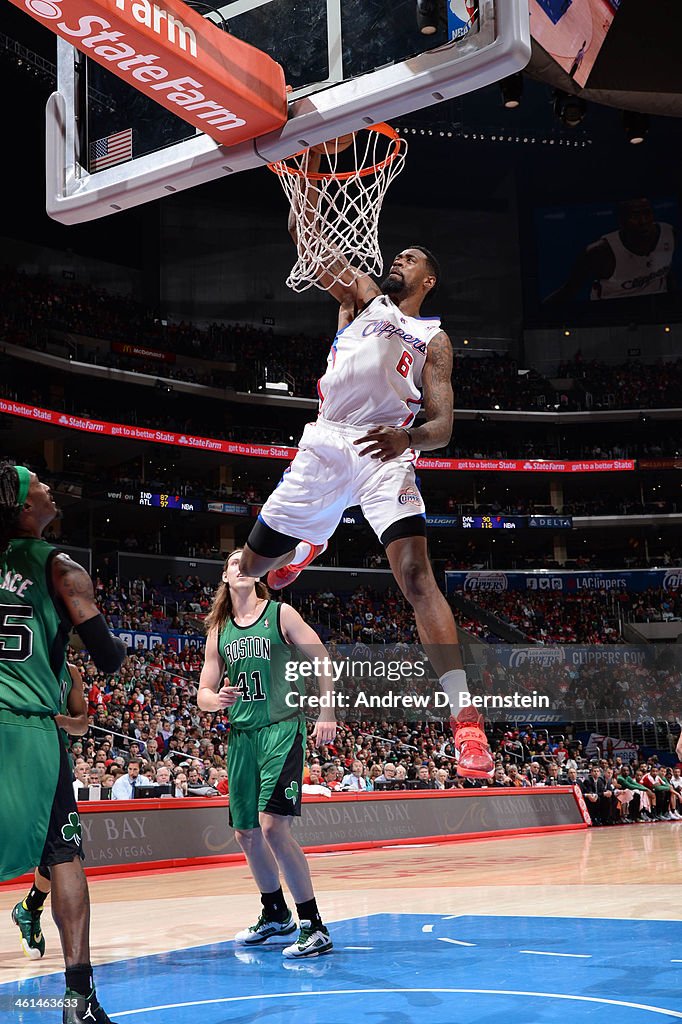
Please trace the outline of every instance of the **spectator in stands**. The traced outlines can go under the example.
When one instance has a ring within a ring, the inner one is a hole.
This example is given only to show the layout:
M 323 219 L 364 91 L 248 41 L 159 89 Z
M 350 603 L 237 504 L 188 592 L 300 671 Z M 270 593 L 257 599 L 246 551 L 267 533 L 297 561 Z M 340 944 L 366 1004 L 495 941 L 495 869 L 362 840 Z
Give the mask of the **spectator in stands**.
M 661 819 L 666 820 L 671 820 L 670 809 L 670 788 L 664 781 L 656 764 L 650 764 L 647 771 L 641 776 L 641 783 L 649 789 L 654 796 L 655 804 L 655 815 Z
M 507 770 L 508 785 L 517 788 L 523 788 L 528 787 L 529 783 L 525 776 L 521 773 L 516 765 L 510 765 Z
M 189 796 L 188 789 L 188 785 L 187 776 L 184 770 L 181 768 L 175 773 L 173 782 L 175 787 L 174 796 L 177 798 Z
M 605 809 L 603 797 L 604 789 L 604 782 L 601 776 L 599 765 L 592 765 L 588 777 L 583 780 L 581 784 L 581 788 L 586 801 L 589 814 L 593 825 L 602 825 L 604 812 L 609 810 Z
M 339 778 L 338 769 L 336 765 L 328 762 L 324 767 L 323 772 L 323 784 L 333 792 L 340 789 L 341 784 Z
M 80 759 L 76 761 L 74 768 L 74 776 L 73 789 L 76 800 L 78 800 L 79 789 L 88 787 L 88 768 L 87 764 L 84 760 Z
M 194 764 L 187 769 L 187 788 L 189 796 L 203 796 L 210 797 L 218 795 L 217 789 L 212 786 L 207 781 L 201 780 L 198 767 Z
M 532 761 L 527 765 L 526 772 L 529 784 L 532 786 L 538 785 L 540 781 L 540 764 L 536 761 Z
M 394 781 L 396 774 L 396 765 L 392 762 L 388 761 L 384 764 L 382 772 L 375 778 L 375 784 L 382 784 Z
M 351 771 L 343 777 L 340 788 L 343 791 L 365 792 L 367 789 L 367 782 L 363 773 L 363 765 L 361 761 L 357 759 L 351 763 Z
M 619 787 L 618 798 L 621 810 L 622 820 L 626 822 L 642 820 L 642 795 L 630 775 L 628 766 L 621 764 L 614 771 L 614 780 Z
M 156 769 L 155 781 L 156 785 L 163 786 L 171 785 L 171 775 L 170 770 L 166 765 L 161 765 Z
M 619 799 L 621 792 L 614 777 L 613 769 L 608 766 L 604 766 L 602 775 L 604 784 L 604 789 L 603 794 L 605 811 L 603 824 L 608 825 L 619 823 L 623 806 Z
M 331 797 L 332 793 L 331 789 L 326 786 L 323 777 L 323 769 L 317 760 L 310 764 L 308 771 L 308 781 L 304 781 L 302 788 L 302 794 L 318 795 Z
M 430 789 L 434 788 L 433 784 L 429 776 L 429 769 L 427 765 L 422 765 L 417 768 L 417 773 L 413 788 L 418 789 Z
M 140 774 L 140 768 L 141 762 L 136 758 L 131 758 L 127 767 L 127 773 L 119 777 L 113 787 L 111 799 L 114 800 L 133 799 L 135 794 L 135 790 L 138 786 L 145 785 L 149 785 L 149 781 L 147 777 Z

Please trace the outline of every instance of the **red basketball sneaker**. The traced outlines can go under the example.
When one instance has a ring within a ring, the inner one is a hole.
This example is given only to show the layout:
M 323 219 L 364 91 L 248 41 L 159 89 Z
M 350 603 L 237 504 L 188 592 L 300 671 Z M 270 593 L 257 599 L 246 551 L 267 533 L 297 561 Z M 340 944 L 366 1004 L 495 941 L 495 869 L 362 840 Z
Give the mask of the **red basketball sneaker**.
M 453 732 L 455 746 L 458 759 L 457 770 L 457 775 L 466 778 L 481 778 L 488 779 L 492 778 L 494 771 L 494 763 L 485 732 L 483 716 L 473 707 L 462 709 L 457 717 L 451 717 L 450 722 Z
M 298 576 L 302 570 L 308 566 L 313 560 L 325 551 L 328 546 L 326 540 L 323 544 L 319 545 L 310 544 L 310 552 L 301 562 L 284 566 L 276 570 L 271 570 L 267 576 L 267 585 L 272 590 L 280 590 L 291 584 Z

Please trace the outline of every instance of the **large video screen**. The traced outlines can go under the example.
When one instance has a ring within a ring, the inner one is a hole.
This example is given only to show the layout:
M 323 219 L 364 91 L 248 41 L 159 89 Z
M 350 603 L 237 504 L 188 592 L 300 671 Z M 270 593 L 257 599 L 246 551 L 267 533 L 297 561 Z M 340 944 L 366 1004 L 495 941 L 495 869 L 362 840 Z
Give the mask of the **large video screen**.
M 536 214 L 539 301 L 545 306 L 577 302 L 633 299 L 655 295 L 669 295 L 676 291 L 682 268 L 682 256 L 676 243 L 679 204 L 672 198 L 652 199 L 641 197 L 614 203 L 542 208 Z
M 531 33 L 533 37 L 569 74 L 580 87 L 585 85 L 620 4 L 620 0 L 529 0 Z

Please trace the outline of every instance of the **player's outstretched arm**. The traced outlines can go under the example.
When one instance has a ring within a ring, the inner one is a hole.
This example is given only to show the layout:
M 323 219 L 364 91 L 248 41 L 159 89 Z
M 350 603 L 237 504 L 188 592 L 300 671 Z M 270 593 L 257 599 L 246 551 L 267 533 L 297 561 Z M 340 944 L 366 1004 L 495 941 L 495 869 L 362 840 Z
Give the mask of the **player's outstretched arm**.
M 52 567 L 52 578 L 53 588 L 58 598 L 62 602 L 73 625 L 88 650 L 96 665 L 103 672 L 112 673 L 118 670 L 127 656 L 127 648 L 123 641 L 112 635 L 95 601 L 92 581 L 85 569 L 67 555 L 62 553 L 55 556 Z
M 83 678 L 79 669 L 74 664 L 68 664 L 67 667 L 72 679 L 72 684 L 67 701 L 67 715 L 55 715 L 55 721 L 58 727 L 65 730 L 69 735 L 82 736 L 88 731 L 89 726 L 87 702 L 84 695 Z
M 315 631 L 308 625 L 297 611 L 289 605 L 281 603 L 280 623 L 285 640 L 300 650 L 308 659 L 321 667 L 318 679 L 320 697 L 325 699 L 319 717 L 312 734 L 313 741 L 321 745 L 333 742 L 337 730 L 333 703 L 334 685 L 331 670 L 331 659 L 326 648 Z
M 213 629 L 208 633 L 205 651 L 205 659 L 201 671 L 197 696 L 197 704 L 200 710 L 211 712 L 219 711 L 234 704 L 241 694 L 240 690 L 229 685 L 229 678 L 221 688 L 221 682 L 224 678 L 225 664 L 219 652 L 217 640 L 217 630 Z
M 367 275 L 358 273 L 341 253 L 334 259 L 330 259 L 326 268 L 319 271 L 318 284 L 330 293 L 341 304 L 344 321 L 339 323 L 340 328 L 350 323 L 357 311 L 380 293 L 379 286 Z M 289 233 L 296 244 L 298 241 L 298 226 L 302 217 L 305 232 L 311 235 L 324 231 L 317 214 L 319 191 L 312 180 L 305 192 L 305 208 L 301 214 L 294 207 L 290 210 L 288 224 Z M 307 154 L 306 172 L 315 174 L 320 168 L 321 154 L 311 150 Z

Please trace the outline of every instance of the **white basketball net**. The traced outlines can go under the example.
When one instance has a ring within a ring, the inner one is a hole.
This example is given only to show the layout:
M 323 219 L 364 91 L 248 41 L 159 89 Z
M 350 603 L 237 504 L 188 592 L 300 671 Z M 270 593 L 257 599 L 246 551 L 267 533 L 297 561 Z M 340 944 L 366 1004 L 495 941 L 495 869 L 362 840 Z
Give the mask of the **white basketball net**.
M 270 165 L 278 175 L 295 216 L 297 253 L 298 258 L 287 279 L 287 285 L 297 293 L 314 286 L 326 290 L 336 282 L 348 285 L 361 276 L 381 274 L 383 267 L 378 238 L 378 223 L 385 194 L 392 181 L 403 169 L 408 144 L 389 126 L 379 125 L 356 132 L 349 148 L 339 154 L 333 142 L 325 143 L 319 172 L 309 176 L 309 150 Z

